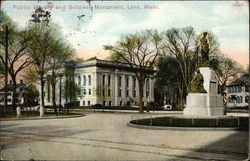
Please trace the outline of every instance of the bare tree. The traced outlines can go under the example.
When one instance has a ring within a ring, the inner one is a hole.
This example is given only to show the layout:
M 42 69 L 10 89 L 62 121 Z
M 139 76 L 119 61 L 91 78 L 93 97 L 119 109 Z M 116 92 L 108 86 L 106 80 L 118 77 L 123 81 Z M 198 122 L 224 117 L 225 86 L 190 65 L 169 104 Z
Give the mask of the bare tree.
M 4 23 L 7 23 L 9 27 L 8 42 L 8 55 L 7 59 L 2 55 L 0 55 L 0 60 L 1 60 L 3 64 L 8 64 L 8 65 L 7 69 L 10 77 L 11 77 L 13 84 L 13 97 L 12 101 L 13 109 L 17 108 L 16 107 L 16 99 L 17 77 L 20 72 L 32 63 L 32 61 L 28 55 L 27 50 L 27 44 L 30 40 L 27 36 L 25 31 L 19 31 L 17 27 L 8 17 L 4 16 L 2 21 L 8 21 Z M 2 46 L 6 47 L 6 46 L 5 42 L 1 42 Z
M 222 55 L 216 60 L 218 61 L 216 65 L 215 70 L 218 79 L 219 85 L 219 92 L 223 97 L 224 95 L 224 103 L 226 103 L 226 97 L 225 93 L 226 85 L 230 80 L 235 79 L 238 75 L 239 73 L 243 73 L 243 68 L 237 63 L 231 59 L 223 55 Z
M 181 72 L 182 80 L 183 78 L 183 83 L 181 88 L 184 88 L 181 93 L 180 99 L 186 99 L 185 98 L 185 96 L 189 93 L 190 89 L 190 84 L 194 74 L 198 67 L 202 66 L 201 58 L 201 54 L 200 52 L 202 44 L 200 44 L 200 41 L 203 35 L 203 33 L 197 35 L 192 27 L 187 27 L 183 28 L 172 28 L 162 33 L 162 41 L 163 47 L 162 49 L 163 57 L 166 57 L 171 56 L 175 58 L 179 66 Z M 209 63 L 215 61 L 220 52 L 219 51 L 219 44 L 216 37 L 215 36 L 212 32 L 206 32 L 207 34 L 206 40 L 207 42 L 207 53 L 209 56 Z M 184 104 L 184 100 L 180 101 Z
M 184 86 L 184 90 L 179 90 L 182 91 L 180 96 L 182 104 L 181 106 L 183 106 L 184 101 L 182 100 L 189 91 L 190 89 L 190 83 L 192 79 L 194 73 L 198 66 L 198 43 L 196 39 L 195 30 L 191 27 L 187 27 L 179 29 L 176 28 L 172 28 L 162 33 L 163 52 L 162 52 L 164 57 L 170 56 L 169 55 L 174 57 L 179 65 L 183 81 Z
M 113 46 L 104 46 L 105 50 L 110 50 L 113 54 L 117 55 L 122 60 L 127 63 L 128 63 L 131 68 L 134 72 L 138 80 L 139 86 L 139 99 L 140 105 L 139 112 L 143 113 L 143 91 L 145 83 L 145 81 L 148 77 L 151 72 L 152 74 L 152 68 L 160 52 L 160 43 L 161 39 L 156 31 L 146 30 L 146 31 L 139 33 L 127 35 L 122 37 L 120 41 L 115 45 Z

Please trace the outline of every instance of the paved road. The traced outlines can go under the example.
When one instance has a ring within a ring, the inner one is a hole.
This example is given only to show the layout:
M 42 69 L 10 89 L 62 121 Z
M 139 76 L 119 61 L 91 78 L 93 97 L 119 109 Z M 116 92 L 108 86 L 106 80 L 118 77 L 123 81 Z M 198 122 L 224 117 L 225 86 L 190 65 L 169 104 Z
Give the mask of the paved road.
M 0 131 L 1 159 L 25 160 L 29 159 L 52 160 L 191 160 L 207 159 L 228 160 L 241 160 L 246 158 L 248 137 L 247 132 L 227 131 L 178 131 L 156 130 L 150 130 L 127 127 L 126 123 L 132 119 L 147 117 L 151 117 L 147 114 L 139 115 L 140 114 L 98 113 L 87 113 L 87 116 L 78 118 L 47 120 L 33 120 L 11 121 L 5 121 L 1 122 Z M 157 116 L 161 115 L 153 115 L 152 117 Z

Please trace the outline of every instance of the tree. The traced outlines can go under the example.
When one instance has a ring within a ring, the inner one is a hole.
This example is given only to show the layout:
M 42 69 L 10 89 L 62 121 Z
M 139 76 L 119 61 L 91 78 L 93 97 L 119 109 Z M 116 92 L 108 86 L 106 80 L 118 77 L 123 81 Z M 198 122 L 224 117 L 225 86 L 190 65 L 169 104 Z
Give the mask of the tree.
M 67 79 L 66 79 L 64 83 L 63 90 L 63 97 L 67 100 L 67 104 L 69 102 L 73 102 L 77 100 L 77 98 L 81 96 L 81 88 L 73 81 L 75 80 Z
M 25 105 L 34 105 L 36 104 L 39 97 L 39 92 L 35 86 L 31 84 L 29 85 L 28 85 L 24 93 L 23 92 L 23 97 L 25 101 Z
M 134 72 L 139 84 L 139 99 L 140 105 L 139 112 L 143 113 L 143 91 L 145 83 L 145 81 L 153 71 L 151 70 L 160 52 L 160 43 L 161 39 L 156 31 L 146 30 L 146 31 L 139 33 L 127 35 L 123 36 L 120 41 L 118 41 L 116 45 L 112 46 L 104 46 L 105 50 L 109 50 L 113 54 L 117 55 L 121 60 L 129 64 L 129 65 Z
M 52 49 L 51 47 L 51 43 L 53 43 L 53 38 L 56 34 L 56 29 L 50 26 L 49 27 L 49 23 L 50 13 L 47 11 L 45 11 L 40 8 L 36 9 L 34 14 L 32 14 L 33 19 L 31 21 L 35 22 L 37 24 L 32 24 L 30 25 L 27 33 L 29 38 L 31 39 L 30 43 L 28 45 L 28 52 L 33 61 L 33 63 L 36 69 L 34 70 L 36 71 L 40 81 L 40 88 L 41 86 L 40 93 L 41 91 L 40 100 L 40 116 L 44 116 L 44 88 L 45 80 L 44 76 L 47 71 L 46 66 L 46 61 L 49 57 Z
M 24 70 L 24 74 L 22 74 L 22 76 L 24 80 L 26 83 L 26 84 L 31 85 L 35 85 L 39 84 L 39 78 L 38 73 L 36 69 L 37 69 L 35 65 L 32 63 L 31 65 Z
M 3 88 L 2 84 L 3 85 L 4 84 L 3 80 L 4 76 L 4 65 L 0 60 L 0 88 Z
M 243 72 L 243 70 L 241 66 L 237 63 L 231 59 L 223 55 L 222 54 L 219 58 L 218 56 L 217 62 L 214 62 L 213 67 L 214 68 L 218 79 L 219 87 L 219 93 L 224 96 L 224 103 L 226 103 L 226 97 L 225 93 L 226 85 L 230 80 L 231 79 L 235 79 L 238 75 L 238 74 Z
M 8 68 L 7 69 L 13 83 L 13 97 L 12 101 L 13 109 L 17 108 L 16 107 L 16 99 L 17 77 L 20 72 L 32 63 L 32 61 L 29 57 L 26 48 L 27 48 L 27 44 L 29 41 L 29 39 L 26 34 L 25 31 L 18 31 L 16 25 L 12 22 L 4 15 L 3 18 L 3 22 L 7 20 L 9 30 L 8 39 L 8 46 L 9 50 L 7 60 L 9 62 L 6 62 L 3 56 L 4 55 L 0 55 L 0 60 L 1 60 L 3 64 L 8 64 Z M 1 42 L 2 46 L 6 47 L 6 46 L 5 42 Z
M 47 60 L 47 66 L 49 70 L 49 72 L 48 79 L 51 84 L 52 90 L 52 102 L 55 112 L 56 113 L 57 113 L 56 96 L 56 84 L 59 79 L 58 78 L 62 77 L 62 72 L 59 71 L 62 69 L 65 62 L 67 60 L 72 57 L 73 51 L 68 45 L 60 39 L 55 39 L 51 44 L 51 50 L 50 55 Z
M 170 104 L 176 107 L 183 108 L 180 106 L 184 104 L 184 96 L 185 98 L 184 92 L 185 92 L 183 87 L 184 83 L 181 75 L 181 71 L 175 58 L 171 56 L 166 56 L 168 57 L 161 57 L 158 59 L 157 66 L 158 69 L 156 75 L 156 83 L 155 81 L 157 91 L 159 91 L 161 100 L 160 99 L 161 104 Z M 163 102 L 163 98 L 161 97 L 166 97 L 166 102 Z M 157 97 L 155 97 L 155 100 L 157 100 Z
M 163 52 L 162 51 L 164 57 L 169 55 L 173 56 L 176 60 L 178 62 L 181 73 L 183 80 L 186 93 L 188 93 L 190 89 L 190 83 L 194 74 L 195 71 L 198 67 L 198 61 L 199 63 L 198 56 L 198 42 L 196 39 L 195 30 L 191 27 L 187 27 L 183 28 L 179 28 L 181 29 L 176 28 L 172 28 L 162 33 L 163 41 L 163 47 L 164 45 Z
M 201 40 L 203 33 L 197 35 L 192 27 L 186 27 L 184 28 L 172 28 L 162 33 L 162 40 L 163 48 L 162 53 L 163 57 L 171 56 L 175 58 L 177 62 L 180 69 L 183 82 L 183 95 L 185 96 L 189 93 L 191 85 L 191 81 L 193 78 L 195 71 L 202 65 L 201 58 L 201 46 L 202 48 Z M 206 45 L 207 49 L 206 49 L 209 56 L 209 63 L 210 65 L 210 61 L 214 61 L 219 54 L 219 45 L 217 39 L 213 33 L 208 31 L 206 32 L 207 34 L 206 39 L 208 44 Z
M 84 62 L 86 60 L 82 57 L 78 57 L 76 60 L 76 62 Z

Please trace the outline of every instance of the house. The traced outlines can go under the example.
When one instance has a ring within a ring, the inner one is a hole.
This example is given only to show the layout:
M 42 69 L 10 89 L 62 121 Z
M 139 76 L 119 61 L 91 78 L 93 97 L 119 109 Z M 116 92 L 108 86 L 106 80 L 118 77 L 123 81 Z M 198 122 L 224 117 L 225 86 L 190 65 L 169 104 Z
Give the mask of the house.
M 63 96 L 62 91 L 64 83 L 66 79 L 73 80 L 81 88 L 81 92 L 82 96 L 78 98 L 80 106 L 89 106 L 97 104 L 100 104 L 104 106 L 130 106 L 139 104 L 139 85 L 135 75 L 134 70 L 139 70 L 136 68 L 132 68 L 126 63 L 115 62 L 115 61 L 100 60 L 95 57 L 90 59 L 83 62 L 79 62 L 71 61 L 65 63 L 64 68 L 60 72 L 72 71 L 70 72 L 74 74 L 71 76 L 64 76 L 60 77 L 56 85 L 56 104 L 64 104 L 68 102 Z M 149 77 L 146 79 L 143 96 L 143 101 L 144 105 L 148 105 L 150 102 L 154 101 L 154 69 L 148 69 L 144 72 L 150 72 Z M 52 93 L 51 86 L 48 79 L 45 84 L 45 105 L 52 105 Z M 46 77 L 50 75 L 49 71 Z
M 19 105 L 25 104 L 24 103 L 25 101 L 23 97 L 23 93 L 24 93 L 27 87 L 25 83 L 24 84 L 22 80 L 20 80 L 20 83 L 17 83 L 16 88 L 16 96 L 17 102 L 15 102 Z M 11 81 L 10 81 L 8 85 L 7 86 L 7 103 L 8 105 L 12 105 L 13 101 L 13 85 Z M 0 105 L 4 105 L 5 103 L 4 99 L 5 97 L 5 88 L 4 86 L 1 90 L 0 88 Z
M 249 86 L 244 85 L 241 83 L 232 83 L 226 86 L 227 100 L 227 107 L 231 108 L 233 107 L 237 107 L 241 108 L 246 107 L 248 106 L 249 96 Z

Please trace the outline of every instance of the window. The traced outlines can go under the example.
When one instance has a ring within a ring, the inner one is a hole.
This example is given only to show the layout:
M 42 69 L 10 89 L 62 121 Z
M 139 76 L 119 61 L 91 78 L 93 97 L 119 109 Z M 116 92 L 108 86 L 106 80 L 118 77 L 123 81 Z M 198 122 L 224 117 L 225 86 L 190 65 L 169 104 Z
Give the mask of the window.
M 105 96 L 105 89 L 103 89 L 102 96 Z
M 83 94 L 86 95 L 86 89 L 83 89 Z
M 130 106 L 130 101 L 127 101 L 127 106 Z
M 91 104 L 89 100 L 88 102 L 88 106 L 92 105 Z
M 119 95 L 117 96 L 121 97 L 122 95 L 122 91 L 123 90 L 119 89 Z
M 136 77 L 133 77 L 133 97 L 136 97 Z
M 85 106 L 85 101 L 83 101 L 83 106 Z
M 88 75 L 88 83 L 90 87 L 91 84 L 91 75 Z
M 91 89 L 89 89 L 89 95 L 91 95 Z
M 133 80 L 133 87 L 135 90 L 136 86 L 136 77 L 134 77 Z
M 106 101 L 103 101 L 103 106 L 107 105 L 106 104 Z
M 50 86 L 50 81 L 48 81 L 47 84 L 47 101 L 50 102 L 50 89 L 51 91 Z
M 244 97 L 240 96 L 240 100 L 239 103 L 242 103 L 243 102 L 243 98 Z
M 120 75 L 118 78 L 118 87 L 121 87 L 122 77 Z
M 78 76 L 78 85 L 80 88 L 81 84 L 81 78 L 82 77 Z
M 108 89 L 108 96 L 111 96 L 111 89 Z
M 129 86 L 129 77 L 127 75 L 126 80 L 126 88 L 130 87 Z
M 123 106 L 123 102 L 121 100 L 120 102 L 120 106 Z
M 83 85 L 86 86 L 86 76 L 84 74 L 83 79 Z
M 110 88 L 111 84 L 111 76 L 109 74 L 108 79 L 108 85 Z
M 109 106 L 112 106 L 112 101 L 109 101 Z
M 105 84 L 105 75 L 103 75 L 103 87 Z
M 228 87 L 228 93 L 231 93 L 231 87 Z
M 148 99 L 149 93 L 149 77 L 146 81 L 146 96 Z
M 129 90 L 127 88 L 126 93 L 126 97 L 129 97 Z
M 135 98 L 136 96 L 136 90 L 134 88 L 133 95 Z

